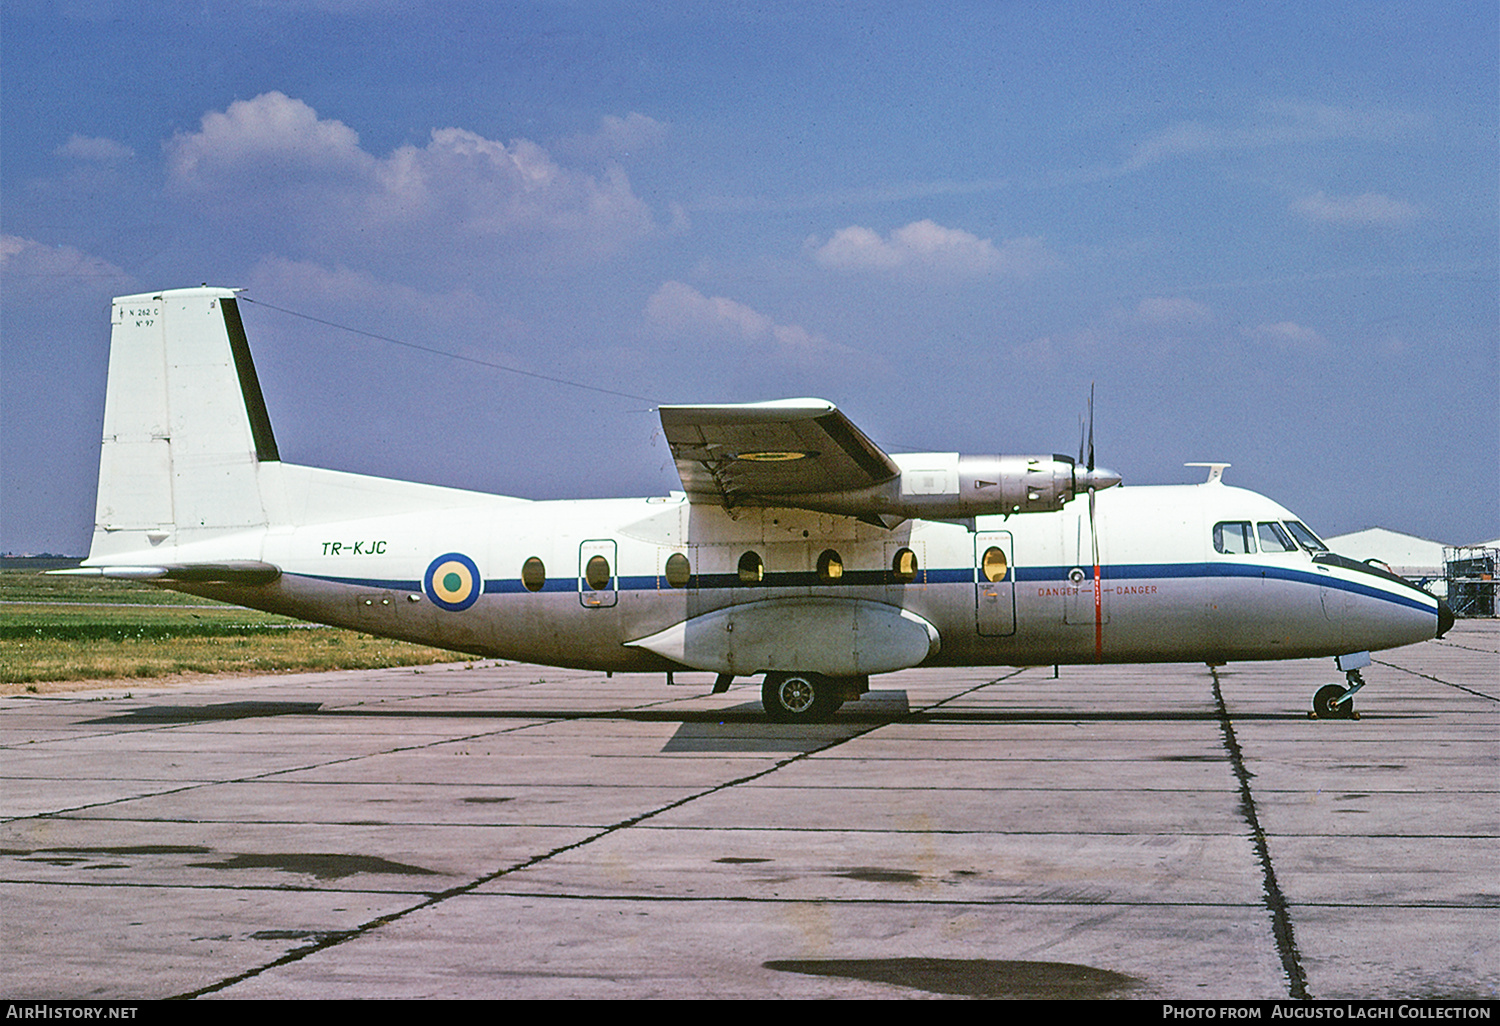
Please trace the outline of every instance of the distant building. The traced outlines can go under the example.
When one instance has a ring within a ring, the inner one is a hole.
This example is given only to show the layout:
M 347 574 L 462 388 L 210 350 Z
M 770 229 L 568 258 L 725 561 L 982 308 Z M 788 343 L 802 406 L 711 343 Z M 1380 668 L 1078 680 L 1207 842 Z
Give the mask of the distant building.
M 1445 543 L 1375 527 L 1360 531 L 1325 539 L 1330 548 L 1339 554 L 1362 561 L 1374 559 L 1390 567 L 1393 572 L 1424 587 L 1430 587 L 1430 582 L 1441 582 L 1445 577 L 1444 556 Z
M 1497 590 L 1500 586 L 1500 539 L 1469 546 L 1454 546 L 1381 528 L 1369 529 L 1325 539 L 1331 549 L 1340 554 L 1358 560 L 1373 560 L 1390 567 L 1392 571 L 1434 594 L 1447 600 L 1458 617 L 1493 617 L 1500 613 Z

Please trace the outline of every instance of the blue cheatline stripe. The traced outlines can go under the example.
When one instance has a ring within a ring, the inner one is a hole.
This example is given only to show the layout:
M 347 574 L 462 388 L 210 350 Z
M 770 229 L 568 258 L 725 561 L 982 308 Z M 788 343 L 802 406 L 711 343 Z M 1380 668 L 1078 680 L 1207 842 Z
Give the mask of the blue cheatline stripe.
M 1412 585 L 1410 596 L 1328 574 L 1278 566 L 1227 561 L 1159 564 L 1117 564 L 1101 566 L 1101 580 L 1116 583 L 1141 580 L 1260 578 L 1328 588 L 1436 614 L 1436 600 Z M 818 587 L 832 589 L 904 586 L 891 579 L 890 571 L 847 571 L 834 582 L 823 582 L 813 571 L 772 572 L 757 584 L 744 584 L 736 573 L 694 574 L 688 588 L 674 588 L 662 577 L 651 575 L 618 577 L 613 590 L 628 592 L 743 589 L 756 590 Z M 1092 567 L 1081 565 L 1014 567 L 1011 579 L 1016 584 L 1054 583 L 1067 582 L 1069 571 L 1079 566 L 1092 578 Z M 414 580 L 364 578 L 292 573 L 296 576 L 352 586 L 421 592 L 421 583 Z M 927 568 L 905 587 L 941 584 L 973 584 L 976 572 L 973 566 Z M 485 578 L 485 594 L 531 594 L 518 578 Z M 548 578 L 540 593 L 574 593 L 580 590 L 578 577 Z

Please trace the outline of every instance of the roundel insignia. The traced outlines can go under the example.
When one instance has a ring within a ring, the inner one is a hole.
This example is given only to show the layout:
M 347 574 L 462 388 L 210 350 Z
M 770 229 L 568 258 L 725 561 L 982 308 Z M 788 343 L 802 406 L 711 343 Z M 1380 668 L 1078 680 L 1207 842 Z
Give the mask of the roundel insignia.
M 461 553 L 454 552 L 439 556 L 430 563 L 423 577 L 423 584 L 427 595 L 439 608 L 449 611 L 463 611 L 474 604 L 482 590 L 482 580 L 475 562 Z

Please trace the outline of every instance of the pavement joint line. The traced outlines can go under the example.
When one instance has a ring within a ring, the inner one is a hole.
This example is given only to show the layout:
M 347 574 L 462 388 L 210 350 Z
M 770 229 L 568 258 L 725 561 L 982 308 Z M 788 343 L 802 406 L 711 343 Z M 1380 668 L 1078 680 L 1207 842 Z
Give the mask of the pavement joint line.
M 440 892 L 406 909 L 380 916 L 350 930 L 331 932 L 313 943 L 292 951 L 267 964 L 177 996 L 186 999 L 213 993 L 276 968 L 302 959 L 451 898 L 470 893 L 487 883 L 581 847 L 698 799 L 751 781 L 775 772 L 787 766 L 872 732 L 890 723 L 916 719 L 926 710 L 909 711 L 905 716 L 872 723 L 843 737 L 830 739 L 828 743 L 787 757 L 764 769 L 717 785 L 609 826 L 575 842 L 557 848 L 454 888 Z M 1027 668 L 1020 668 L 992 680 L 983 682 L 934 704 L 933 708 L 1023 672 Z M 669 701 L 676 702 L 682 699 L 673 696 Z
M 349 930 L 331 931 L 312 943 L 291 951 L 266 964 L 182 994 L 174 995 L 174 999 L 190 999 L 213 993 L 361 936 L 449 899 L 469 894 L 484 885 L 582 847 L 699 799 L 776 772 L 785 767 L 874 731 L 891 721 L 882 721 L 852 731 L 845 736 L 829 739 L 827 744 L 796 753 L 761 770 L 716 785 L 615 823 L 579 840 L 536 855 L 512 866 L 506 867 L 461 885 L 438 892 L 412 906 L 379 916 Z
M 1500 697 L 1489 695 L 1468 687 L 1445 680 L 1383 660 L 1373 660 L 1376 664 L 1393 669 L 1437 683 L 1445 685 L 1491 701 L 1500 701 Z M 1487 652 L 1487 650 L 1470 650 L 1472 651 Z
M 1258 818 L 1248 770 L 1224 699 L 1217 668 L 1208 665 L 1224 743 L 1241 793 L 1240 809 L 1249 827 L 1257 859 L 1262 868 L 1265 905 L 1271 916 L 1273 937 L 1288 981 L 1289 997 L 1298 1000 L 1310 1000 L 1306 977 L 1295 939 L 1289 904 L 1279 886 L 1270 854 L 1266 835 Z

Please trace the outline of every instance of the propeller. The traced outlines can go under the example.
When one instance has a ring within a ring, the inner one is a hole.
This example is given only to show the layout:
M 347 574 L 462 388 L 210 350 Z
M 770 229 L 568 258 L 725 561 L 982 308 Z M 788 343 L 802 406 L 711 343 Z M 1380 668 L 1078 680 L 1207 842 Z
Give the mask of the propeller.
M 1102 659 L 1102 579 L 1096 518 L 1095 496 L 1097 491 L 1120 483 L 1122 479 L 1119 474 L 1107 469 L 1096 467 L 1094 439 L 1094 386 L 1091 382 L 1087 421 L 1087 459 L 1085 463 L 1083 424 L 1080 431 L 1079 464 L 1085 464 L 1086 470 L 1080 477 L 1075 468 L 1075 487 L 1087 487 L 1089 499 L 1088 510 L 1094 572 L 1095 636 L 1095 660 Z

